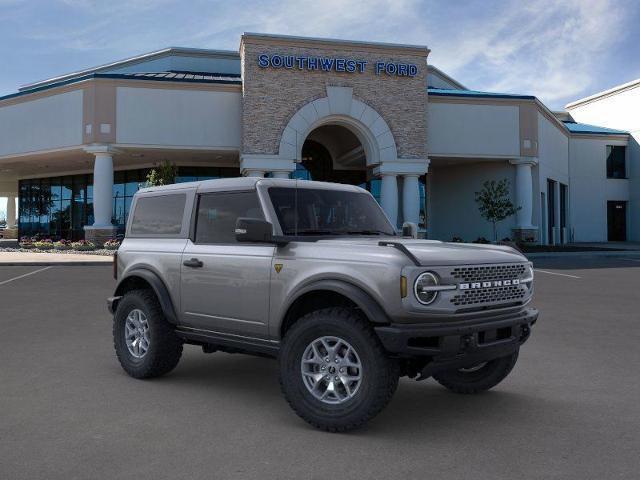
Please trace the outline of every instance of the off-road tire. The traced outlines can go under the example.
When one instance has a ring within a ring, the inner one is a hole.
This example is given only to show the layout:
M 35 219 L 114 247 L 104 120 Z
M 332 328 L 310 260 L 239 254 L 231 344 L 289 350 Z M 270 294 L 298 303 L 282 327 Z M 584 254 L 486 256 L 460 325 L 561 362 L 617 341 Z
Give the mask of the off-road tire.
M 358 427 L 374 417 L 388 404 L 397 388 L 399 377 L 399 368 L 397 362 L 389 358 L 367 320 L 356 309 L 336 307 L 318 310 L 303 316 L 287 331 L 282 343 L 279 355 L 279 376 L 282 392 L 293 410 L 304 420 L 316 428 L 331 432 L 344 432 Z M 343 403 L 332 405 L 324 403 L 311 394 L 302 380 L 301 361 L 304 351 L 311 342 L 323 336 L 336 336 L 346 341 L 358 352 L 362 365 L 362 381 L 354 396 Z
M 486 391 L 497 385 L 509 375 L 515 365 L 518 358 L 519 350 L 511 355 L 495 359 L 488 362 L 483 367 L 476 371 L 465 372 L 458 370 L 452 370 L 443 372 L 433 375 L 434 379 L 449 390 L 456 393 L 465 394 L 474 394 Z
M 166 320 L 154 292 L 150 290 L 142 289 L 127 292 L 119 302 L 113 318 L 113 332 L 114 346 L 117 357 L 122 367 L 130 376 L 140 379 L 151 378 L 161 376 L 173 370 L 177 365 L 182 355 L 183 345 L 173 328 Z M 150 347 L 142 358 L 133 357 L 126 346 L 124 330 L 127 317 L 133 309 L 139 309 L 145 314 L 149 327 Z

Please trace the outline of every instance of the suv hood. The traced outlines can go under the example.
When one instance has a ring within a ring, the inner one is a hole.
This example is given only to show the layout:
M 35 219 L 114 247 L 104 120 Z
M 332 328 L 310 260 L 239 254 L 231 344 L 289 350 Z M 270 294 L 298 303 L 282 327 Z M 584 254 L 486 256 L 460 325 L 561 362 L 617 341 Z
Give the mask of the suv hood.
M 379 242 L 391 242 L 404 245 L 418 260 L 422 266 L 485 264 L 508 263 L 518 263 L 527 261 L 525 256 L 509 246 L 480 244 L 448 243 L 432 240 L 421 240 L 393 237 L 373 237 L 347 238 L 343 237 L 329 240 L 322 240 L 316 243 L 325 243 L 350 245 L 355 248 L 359 246 L 364 247 L 393 248 L 391 247 L 378 247 Z

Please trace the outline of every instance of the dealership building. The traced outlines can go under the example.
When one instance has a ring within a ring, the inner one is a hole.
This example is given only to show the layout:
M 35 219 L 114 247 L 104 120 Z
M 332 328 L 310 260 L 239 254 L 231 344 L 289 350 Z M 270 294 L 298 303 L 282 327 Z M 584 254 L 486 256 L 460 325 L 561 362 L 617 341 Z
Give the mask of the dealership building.
M 266 176 L 340 182 L 359 185 L 371 191 L 395 226 L 414 221 L 426 237 L 440 240 L 491 238 L 491 225 L 479 216 L 475 195 L 485 181 L 508 179 L 517 214 L 499 223 L 499 235 L 547 244 L 640 240 L 640 80 L 572 103 L 562 112 L 552 112 L 534 96 L 470 90 L 428 62 L 429 48 L 420 46 L 333 40 L 247 33 L 241 37 L 239 51 L 170 48 L 23 86 L 17 93 L 0 97 L 0 197 L 8 197 L 8 220 L 10 234 L 103 240 L 123 232 L 132 196 L 143 183 L 150 168 L 165 160 L 177 165 L 178 181 L 241 176 Z

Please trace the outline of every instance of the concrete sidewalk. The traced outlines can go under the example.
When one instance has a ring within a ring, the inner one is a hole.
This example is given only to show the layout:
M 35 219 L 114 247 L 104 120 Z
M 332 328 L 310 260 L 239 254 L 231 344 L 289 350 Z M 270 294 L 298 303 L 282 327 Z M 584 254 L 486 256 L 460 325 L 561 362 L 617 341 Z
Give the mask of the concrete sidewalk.
M 79 254 L 47 253 L 25 252 L 0 252 L 0 266 L 18 266 L 63 265 L 107 265 L 112 263 L 114 257 L 101 255 Z

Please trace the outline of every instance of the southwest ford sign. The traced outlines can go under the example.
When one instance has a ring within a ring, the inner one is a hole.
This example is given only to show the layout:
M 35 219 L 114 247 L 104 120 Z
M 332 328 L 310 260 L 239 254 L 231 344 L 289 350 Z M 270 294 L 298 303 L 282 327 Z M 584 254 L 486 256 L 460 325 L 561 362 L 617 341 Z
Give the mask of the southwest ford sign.
M 384 74 L 389 76 L 414 77 L 417 73 L 417 65 L 411 64 L 378 61 L 369 66 L 367 61 L 332 57 L 314 57 L 274 54 L 270 55 L 261 53 L 258 57 L 258 63 L 259 67 L 264 68 L 316 71 L 337 72 L 341 72 L 353 74 L 360 74 L 365 72 L 369 68 L 372 68 L 376 75 Z

